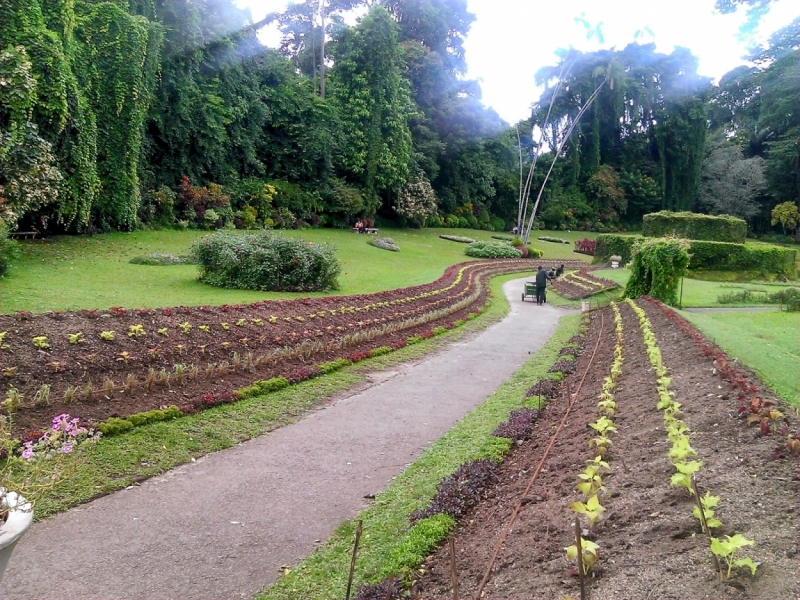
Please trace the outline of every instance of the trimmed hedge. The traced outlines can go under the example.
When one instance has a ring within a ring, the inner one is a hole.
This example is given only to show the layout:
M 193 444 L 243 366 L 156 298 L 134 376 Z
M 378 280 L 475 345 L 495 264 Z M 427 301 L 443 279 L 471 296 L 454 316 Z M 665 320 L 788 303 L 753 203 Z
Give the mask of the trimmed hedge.
M 777 246 L 761 245 L 746 245 L 721 242 L 691 240 L 689 252 L 692 256 L 689 266 L 689 270 L 732 271 L 745 271 L 762 275 L 781 275 L 791 279 L 796 279 L 796 250 Z
M 689 212 L 677 212 L 662 211 L 649 214 L 643 216 L 642 236 L 649 237 L 676 236 L 692 240 L 701 240 L 744 244 L 747 230 L 747 223 L 742 219 L 728 215 L 713 216 Z
M 616 255 L 620 256 L 623 264 L 630 262 L 632 258 L 632 253 L 633 245 L 642 238 L 637 236 L 633 236 L 614 234 L 599 234 L 596 238 L 596 244 L 594 256 L 594 262 L 601 262 L 609 260 L 611 256 Z
M 486 242 L 475 242 L 468 245 L 465 250 L 465 254 L 470 257 L 487 258 L 520 258 L 521 254 L 518 250 L 506 243 Z
M 793 249 L 760 244 L 741 244 L 695 240 L 690 240 L 689 254 L 692 254 L 689 269 L 693 271 L 739 271 L 758 276 L 778 275 L 792 279 L 796 279 L 796 251 Z M 633 245 L 643 239 L 635 236 L 625 236 L 613 234 L 602 234 L 597 236 L 597 247 L 595 257 L 595 262 L 607 261 L 614 254 L 621 256 L 623 264 L 631 261 Z

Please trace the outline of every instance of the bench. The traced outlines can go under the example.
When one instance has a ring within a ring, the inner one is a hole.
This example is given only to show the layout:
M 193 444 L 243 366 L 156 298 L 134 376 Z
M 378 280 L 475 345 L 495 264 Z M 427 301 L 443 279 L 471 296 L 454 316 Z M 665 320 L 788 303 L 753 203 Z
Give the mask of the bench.
M 35 239 L 39 235 L 39 231 L 30 231 L 26 232 L 10 232 L 8 235 L 9 238 L 14 239 Z
M 367 234 L 372 234 L 376 235 L 380 232 L 378 228 L 364 228 L 364 232 Z M 360 233 L 360 232 L 358 228 L 352 228 L 355 233 Z

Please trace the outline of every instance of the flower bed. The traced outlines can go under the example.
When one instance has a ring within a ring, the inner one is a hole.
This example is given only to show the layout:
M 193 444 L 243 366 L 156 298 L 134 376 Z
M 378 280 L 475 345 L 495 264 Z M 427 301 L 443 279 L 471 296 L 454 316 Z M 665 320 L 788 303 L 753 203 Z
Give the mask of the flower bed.
M 541 236 L 537 238 L 540 241 L 550 242 L 553 243 L 570 244 L 570 241 L 565 239 L 552 237 L 548 236 Z
M 593 276 L 584 269 L 577 271 L 571 271 L 566 273 L 560 278 L 551 283 L 551 287 L 560 294 L 570 299 L 579 299 L 586 298 L 595 294 L 619 287 L 616 283 L 610 280 Z
M 471 244 L 477 241 L 473 239 L 465 236 L 445 235 L 444 234 L 439 236 L 442 240 L 443 239 L 456 242 L 461 243 Z
M 529 262 L 518 259 L 466 263 L 448 268 L 443 277 L 431 284 L 365 295 L 257 302 L 252 304 L 131 310 L 117 307 L 106 311 L 55 312 L 42 314 L 20 313 L 0 316 L 0 395 L 19 404 L 15 422 L 19 430 L 45 427 L 55 413 L 67 412 L 96 423 L 115 417 L 122 418 L 174 405 L 186 413 L 217 403 L 236 400 L 233 390 L 278 377 L 299 380 L 319 374 L 311 364 L 323 365 L 342 358 L 352 359 L 382 347 L 397 347 L 416 337 L 428 337 L 437 325 L 450 327 L 455 320 L 465 319 L 486 301 L 486 278 L 496 274 L 529 270 Z

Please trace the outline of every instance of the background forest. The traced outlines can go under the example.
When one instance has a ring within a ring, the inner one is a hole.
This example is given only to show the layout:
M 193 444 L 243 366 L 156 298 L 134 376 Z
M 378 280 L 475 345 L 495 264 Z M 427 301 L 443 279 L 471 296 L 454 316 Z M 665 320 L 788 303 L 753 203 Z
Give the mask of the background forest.
M 780 31 L 743 66 L 726 74 L 717 86 L 697 74 L 697 60 L 686 48 L 662 55 L 650 44 L 584 54 L 564 51 L 559 64 L 540 70 L 536 80 L 546 88 L 528 120 L 511 127 L 481 103 L 479 83 L 467 79 L 463 41 L 473 20 L 465 0 L 333 0 L 301 2 L 256 24 L 230 0 L 7 0 L 0 3 L 0 218 L 11 230 L 37 228 L 54 233 L 169 226 L 198 228 L 348 226 L 358 217 L 375 217 L 410 226 L 455 226 L 502 230 L 516 224 L 521 178 L 536 154 L 540 155 L 531 190 L 535 197 L 560 141 L 600 81 L 605 84 L 568 139 L 542 195 L 538 223 L 552 229 L 616 230 L 639 227 L 643 214 L 661 209 L 733 214 L 745 218 L 756 234 L 769 230 L 774 206 L 800 200 L 800 20 Z M 284 35 L 280 50 L 265 49 L 255 36 L 260 25 L 277 20 Z M 342 14 L 361 5 L 366 14 L 355 26 L 346 26 Z

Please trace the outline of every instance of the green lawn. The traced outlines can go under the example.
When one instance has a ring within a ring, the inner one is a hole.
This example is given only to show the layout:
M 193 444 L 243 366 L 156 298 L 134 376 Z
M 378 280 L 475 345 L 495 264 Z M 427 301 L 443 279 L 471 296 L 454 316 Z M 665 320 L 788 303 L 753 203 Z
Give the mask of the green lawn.
M 720 304 L 717 299 L 722 294 L 741 291 L 747 289 L 754 291 L 773 293 L 791 286 L 764 282 L 737 283 L 729 282 L 719 282 L 685 278 L 683 285 L 682 303 L 684 307 L 751 306 L 753 304 Z M 612 280 L 624 286 L 630 275 L 630 269 L 605 269 L 593 272 L 594 275 Z
M 739 359 L 750 368 L 781 397 L 795 406 L 800 407 L 800 314 L 781 311 L 763 312 L 720 312 L 696 313 L 682 312 L 680 313 L 730 355 Z
M 265 298 L 289 297 L 293 294 L 218 289 L 198 282 L 196 267 L 189 265 L 165 266 L 130 265 L 129 260 L 136 256 L 153 253 L 187 254 L 191 244 L 206 232 L 164 230 L 85 236 L 61 236 L 52 241 L 22 242 L 23 256 L 0 281 L 0 314 L 21 310 L 35 311 L 105 308 L 113 306 L 150 307 L 253 302 Z M 299 236 L 311 241 L 333 243 L 343 266 L 339 294 L 367 293 L 431 282 L 441 276 L 449 265 L 469 260 L 463 253 L 465 245 L 437 238 L 440 233 L 463 235 L 482 240 L 489 240 L 492 232 L 458 229 L 382 230 L 381 234 L 393 238 L 402 250 L 396 254 L 367 245 L 367 236 L 355 234 L 348 230 L 319 229 L 281 232 L 289 236 Z M 536 242 L 532 246 L 541 248 L 549 258 L 590 258 L 571 252 L 573 246 Z

